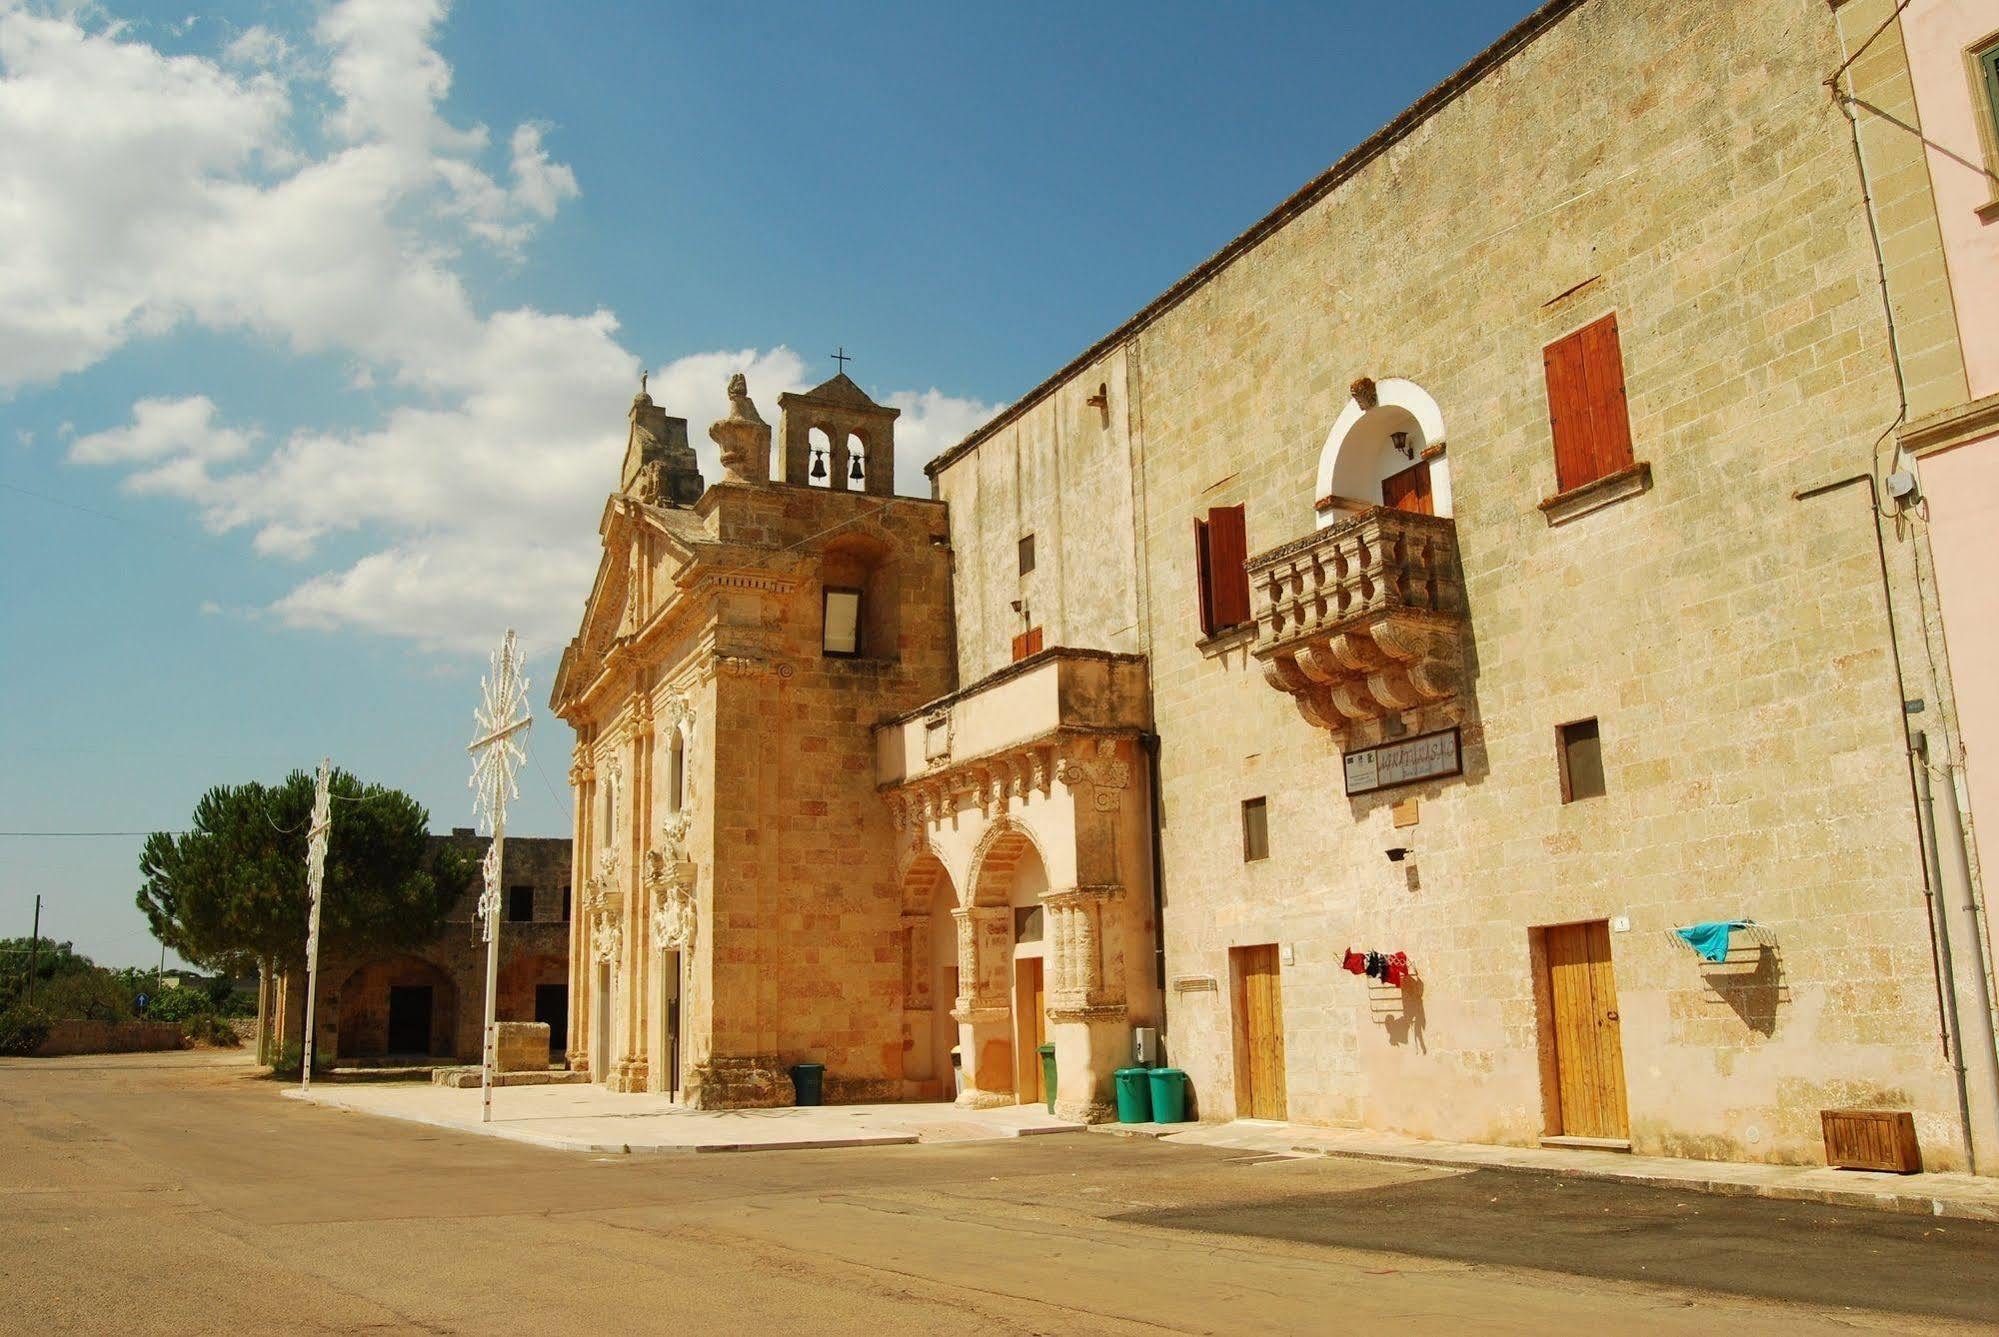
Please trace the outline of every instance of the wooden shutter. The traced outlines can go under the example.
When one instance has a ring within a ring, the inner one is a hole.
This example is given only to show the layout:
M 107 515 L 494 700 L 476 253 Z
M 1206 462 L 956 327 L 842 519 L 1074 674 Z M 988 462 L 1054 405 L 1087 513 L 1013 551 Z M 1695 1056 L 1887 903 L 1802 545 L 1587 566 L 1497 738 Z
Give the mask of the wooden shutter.
M 1217 630 L 1224 630 L 1250 621 L 1250 591 L 1245 567 L 1247 555 L 1244 506 L 1211 508 L 1208 518 L 1209 571 L 1212 605 L 1212 620 Z
M 1203 637 L 1212 637 L 1217 629 L 1214 617 L 1210 530 L 1207 522 L 1196 517 L 1194 528 L 1198 615 Z
M 1633 459 L 1617 320 L 1613 313 L 1545 348 L 1544 361 L 1559 490 L 1566 492 L 1631 466 Z
M 1411 467 L 1385 478 L 1382 483 L 1383 503 L 1387 507 L 1417 514 L 1435 515 L 1429 461 L 1420 461 Z
M 1594 477 L 1601 478 L 1630 467 L 1634 463 L 1617 317 L 1613 313 L 1581 331 L 1583 365 L 1593 407 Z
M 1043 628 L 1037 626 L 1030 629 L 1025 634 L 1025 654 L 1021 657 L 1030 657 L 1041 652 L 1044 644 Z

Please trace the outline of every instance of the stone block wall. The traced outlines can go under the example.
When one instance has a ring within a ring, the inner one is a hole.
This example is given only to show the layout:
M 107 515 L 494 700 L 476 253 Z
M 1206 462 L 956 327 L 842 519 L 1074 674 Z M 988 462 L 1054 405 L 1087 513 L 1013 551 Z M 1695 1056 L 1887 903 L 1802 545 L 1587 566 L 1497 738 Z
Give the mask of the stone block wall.
M 1957 1162 L 1954 1101 L 1940 1047 L 1901 701 L 1928 695 L 1919 664 L 1898 681 L 1887 598 L 1906 637 L 1915 600 L 1904 547 L 1878 548 L 1864 485 L 1797 501 L 1794 492 L 1868 472 L 1899 405 L 1846 120 L 1820 83 L 1841 58 L 1830 14 L 1814 5 L 1593 0 L 1549 9 L 1491 68 L 1459 80 L 1285 210 L 1277 223 L 1126 331 L 1144 625 L 1161 745 L 1169 1059 L 1189 1070 L 1201 1118 L 1237 1113 L 1231 948 L 1279 943 L 1290 1118 L 1447 1138 L 1528 1143 L 1549 1129 L 1529 931 L 1588 919 L 1630 924 L 1611 936 L 1633 1143 L 1641 1152 L 1816 1161 L 1819 1108 L 1854 1104 L 1912 1109 L 1932 1168 Z M 1348 800 L 1338 745 L 1268 685 L 1243 645 L 1200 646 L 1190 520 L 1215 505 L 1245 505 L 1251 554 L 1309 533 L 1326 435 L 1359 377 L 1412 379 L 1441 405 L 1469 619 L 1464 776 Z M 1619 317 L 1634 455 L 1651 466 L 1651 489 L 1556 527 L 1537 504 L 1557 491 L 1542 361 L 1545 345 L 1611 311 Z M 1706 970 L 1665 937 L 1672 925 L 1741 915 L 1772 925 L 1779 946 L 1744 970 Z M 1555 756 L 1558 724 L 1599 719 L 1608 794 L 1565 805 Z M 1347 947 L 1408 952 L 1421 987 L 1386 990 L 1339 968 Z M 952 498 L 959 473 L 1032 472 L 991 434 L 941 469 L 939 493 Z M 1270 858 L 1243 862 L 1239 805 L 1268 799 Z M 961 607 L 1000 599 L 1008 583 L 961 564 Z M 997 629 L 967 625 L 966 660 L 1001 652 Z M 1076 487 L 1060 503 L 1072 517 L 1121 504 Z M 1393 805 L 1413 798 L 1415 825 L 1397 826 Z

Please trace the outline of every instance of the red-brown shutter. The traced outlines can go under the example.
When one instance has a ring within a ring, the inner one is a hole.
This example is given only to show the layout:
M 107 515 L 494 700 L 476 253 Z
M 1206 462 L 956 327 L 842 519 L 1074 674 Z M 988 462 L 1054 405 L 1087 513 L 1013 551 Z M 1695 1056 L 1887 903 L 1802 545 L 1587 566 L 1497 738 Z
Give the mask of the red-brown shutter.
M 1037 626 L 1029 630 L 1026 635 L 1025 657 L 1030 657 L 1041 652 L 1044 647 L 1044 640 L 1043 629 Z
M 1581 331 L 1582 358 L 1592 406 L 1594 457 L 1593 477 L 1601 478 L 1632 466 L 1633 456 L 1617 317 L 1613 313 Z
M 1026 657 L 1026 632 L 1014 635 L 1011 644 L 1011 661 L 1018 662 Z
M 1245 567 L 1247 555 L 1244 506 L 1212 508 L 1208 516 L 1208 552 L 1213 624 L 1217 630 L 1224 630 L 1250 621 L 1250 591 Z
M 1544 357 L 1559 490 L 1565 492 L 1632 466 L 1633 456 L 1617 317 L 1613 313 L 1547 347 Z
M 1582 332 L 1577 332 L 1544 349 L 1544 366 L 1559 491 L 1565 492 L 1583 485 L 1594 478 L 1594 430 L 1583 355 Z
M 1210 535 L 1208 523 L 1196 517 L 1194 521 L 1198 615 L 1203 637 L 1212 637 L 1217 629 L 1214 617 Z

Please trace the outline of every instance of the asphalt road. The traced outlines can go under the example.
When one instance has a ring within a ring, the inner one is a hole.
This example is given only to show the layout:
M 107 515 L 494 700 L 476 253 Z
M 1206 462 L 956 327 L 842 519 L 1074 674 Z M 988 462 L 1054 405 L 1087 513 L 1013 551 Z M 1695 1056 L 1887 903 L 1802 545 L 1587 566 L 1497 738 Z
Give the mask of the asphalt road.
M 1077 1134 L 990 1143 L 724 1155 L 590 1156 L 456 1134 L 289 1102 L 239 1061 L 189 1054 L 0 1062 L 0 1332 L 850 1332 L 1112 1333 L 1155 1332 L 1675 1332 L 1952 1331 L 1999 1323 L 1999 1227 L 1506 1174 L 1258 1156 Z

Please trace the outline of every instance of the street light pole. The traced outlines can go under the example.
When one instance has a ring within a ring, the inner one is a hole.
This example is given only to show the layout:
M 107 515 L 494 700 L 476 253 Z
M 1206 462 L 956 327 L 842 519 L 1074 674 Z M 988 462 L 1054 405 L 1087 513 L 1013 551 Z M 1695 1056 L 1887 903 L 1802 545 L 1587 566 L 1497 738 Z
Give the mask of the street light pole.
M 35 900 L 28 972 L 25 994 L 25 1002 L 32 1002 L 38 959 L 39 933 L 39 916 L 43 897 L 37 893 Z
M 468 786 L 474 790 L 474 809 L 493 837 L 482 864 L 483 888 L 478 907 L 487 942 L 482 1080 L 482 1122 L 491 1122 L 493 1082 L 497 1060 L 496 997 L 506 810 L 508 799 L 519 797 L 514 775 L 526 755 L 521 743 L 532 721 L 525 704 L 528 683 L 523 670 L 523 657 L 514 630 L 508 630 L 500 648 L 493 653 L 491 677 L 482 679 L 482 701 L 475 713 L 477 735 L 467 749 L 475 760 Z
M 314 1057 L 315 1028 L 314 1019 L 324 866 L 330 827 L 330 758 L 323 758 L 317 776 L 307 851 L 307 877 L 310 900 L 305 1009 L 305 1033 L 301 1048 L 302 1065 L 301 1094 L 308 1094 Z

